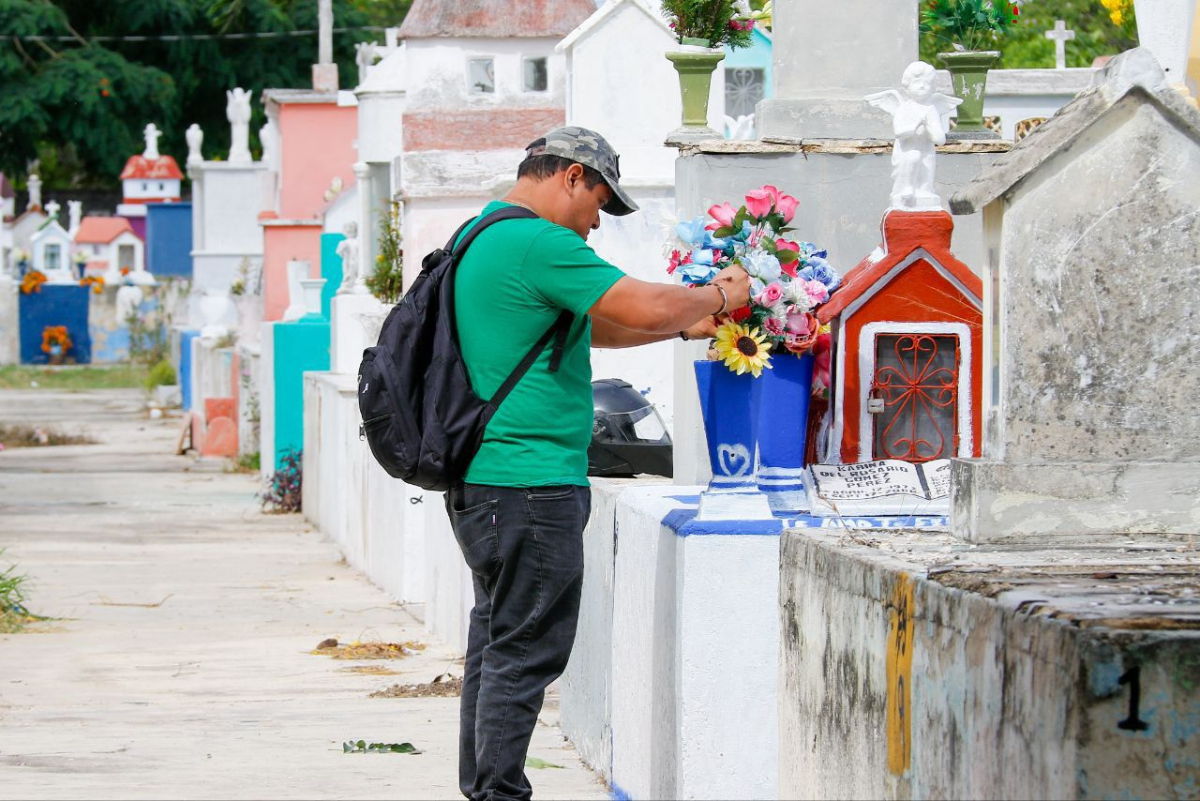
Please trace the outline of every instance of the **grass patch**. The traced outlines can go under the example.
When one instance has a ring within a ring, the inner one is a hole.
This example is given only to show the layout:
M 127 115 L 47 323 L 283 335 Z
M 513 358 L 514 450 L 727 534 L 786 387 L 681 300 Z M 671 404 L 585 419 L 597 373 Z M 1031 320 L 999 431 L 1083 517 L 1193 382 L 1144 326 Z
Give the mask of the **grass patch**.
M 20 632 L 26 625 L 46 619 L 28 612 L 24 605 L 26 599 L 24 587 L 28 577 L 16 573 L 16 567 L 11 565 L 0 572 L 0 634 L 10 634 Z
M 35 426 L 24 424 L 10 424 L 0 423 L 0 446 L 7 448 L 94 444 L 95 440 L 85 434 L 69 434 L 50 427 Z
M 109 366 L 82 365 L 78 366 L 55 366 L 13 365 L 0 367 L 0 389 L 39 389 L 62 390 L 115 389 L 142 388 L 147 386 L 149 369 L 141 364 L 122 364 Z
M 240 455 L 233 461 L 232 468 L 232 472 L 244 474 L 257 474 L 261 472 L 261 456 L 258 451 L 253 453 Z

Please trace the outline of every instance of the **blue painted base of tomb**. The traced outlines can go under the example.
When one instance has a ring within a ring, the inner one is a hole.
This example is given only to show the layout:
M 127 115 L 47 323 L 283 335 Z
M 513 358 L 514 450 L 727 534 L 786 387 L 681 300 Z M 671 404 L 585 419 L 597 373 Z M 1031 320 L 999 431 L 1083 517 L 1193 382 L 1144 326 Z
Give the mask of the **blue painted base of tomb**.
M 700 521 L 696 519 L 700 499 L 698 494 L 670 495 L 669 498 L 681 505 L 667 514 L 662 522 L 681 537 L 713 535 L 777 535 L 788 529 L 859 530 L 913 529 L 948 531 L 948 519 L 944 516 L 914 516 L 908 515 L 861 517 L 819 517 L 808 515 L 777 515 L 771 519 Z
M 64 354 L 66 363 L 88 364 L 91 360 L 91 342 L 88 323 L 91 288 L 75 285 L 43 285 L 40 291 L 27 294 L 21 292 L 19 300 L 20 359 L 23 364 L 49 364 L 50 356 L 42 351 L 43 330 L 48 326 L 66 326 L 73 346 Z
M 183 410 L 188 411 L 192 409 L 192 393 L 193 389 L 192 372 L 192 343 L 199 335 L 199 330 L 186 330 L 181 332 L 180 339 L 180 363 L 178 367 L 179 380 L 181 391 L 181 406 Z

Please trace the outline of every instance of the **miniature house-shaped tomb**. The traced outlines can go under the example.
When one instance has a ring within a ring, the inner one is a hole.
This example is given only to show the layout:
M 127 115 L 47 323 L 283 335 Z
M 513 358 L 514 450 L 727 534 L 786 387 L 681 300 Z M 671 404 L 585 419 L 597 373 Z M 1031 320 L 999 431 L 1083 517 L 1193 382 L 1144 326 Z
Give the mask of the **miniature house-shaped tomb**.
M 951 457 L 968 458 L 979 454 L 981 421 L 979 397 L 982 362 L 982 281 L 949 251 L 954 222 L 947 212 L 909 212 L 892 210 L 883 217 L 883 246 L 846 275 L 843 285 L 817 313 L 821 322 L 831 324 L 833 383 L 825 449 L 817 455 L 825 463 L 855 463 L 883 459 L 923 462 Z

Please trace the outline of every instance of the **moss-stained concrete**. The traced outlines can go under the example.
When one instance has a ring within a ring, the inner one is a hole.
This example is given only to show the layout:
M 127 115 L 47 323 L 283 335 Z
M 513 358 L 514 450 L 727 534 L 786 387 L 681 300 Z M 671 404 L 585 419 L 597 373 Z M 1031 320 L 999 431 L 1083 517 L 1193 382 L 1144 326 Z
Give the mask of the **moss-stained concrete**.
M 782 545 L 781 797 L 971 798 L 982 797 L 1092 798 L 1183 798 L 1200 796 L 1200 553 L 1193 545 L 1118 539 L 1077 548 L 974 546 L 940 535 L 839 535 L 793 531 L 784 534 Z

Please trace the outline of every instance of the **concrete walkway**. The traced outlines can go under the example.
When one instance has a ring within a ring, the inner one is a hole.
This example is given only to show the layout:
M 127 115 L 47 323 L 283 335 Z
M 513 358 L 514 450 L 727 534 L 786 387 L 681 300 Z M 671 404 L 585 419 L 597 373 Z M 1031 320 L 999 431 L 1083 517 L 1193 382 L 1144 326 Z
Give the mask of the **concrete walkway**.
M 461 677 L 461 663 L 411 616 L 342 562 L 337 551 L 297 515 L 271 516 L 259 513 L 254 477 L 225 472 L 224 465 L 172 456 L 179 420 L 148 421 L 140 413 L 140 392 L 0 391 L 0 419 L 86 428 L 101 445 L 5 450 L 0 456 L 0 564 L 16 563 L 30 578 L 30 608 L 60 619 L 18 635 L 0 636 L 0 798 L 457 798 L 457 699 L 382 699 L 367 694 L 396 684 L 422 683 L 448 671 Z M 553 726 L 553 698 L 529 754 L 564 768 L 528 770 L 538 798 L 607 798 L 605 789 Z M 326 637 L 394 642 L 420 640 L 428 650 L 399 661 L 344 662 L 309 653 Z M 421 755 L 342 754 L 343 740 L 415 743 Z M 396 670 L 398 675 L 369 675 L 352 671 L 364 667 Z

